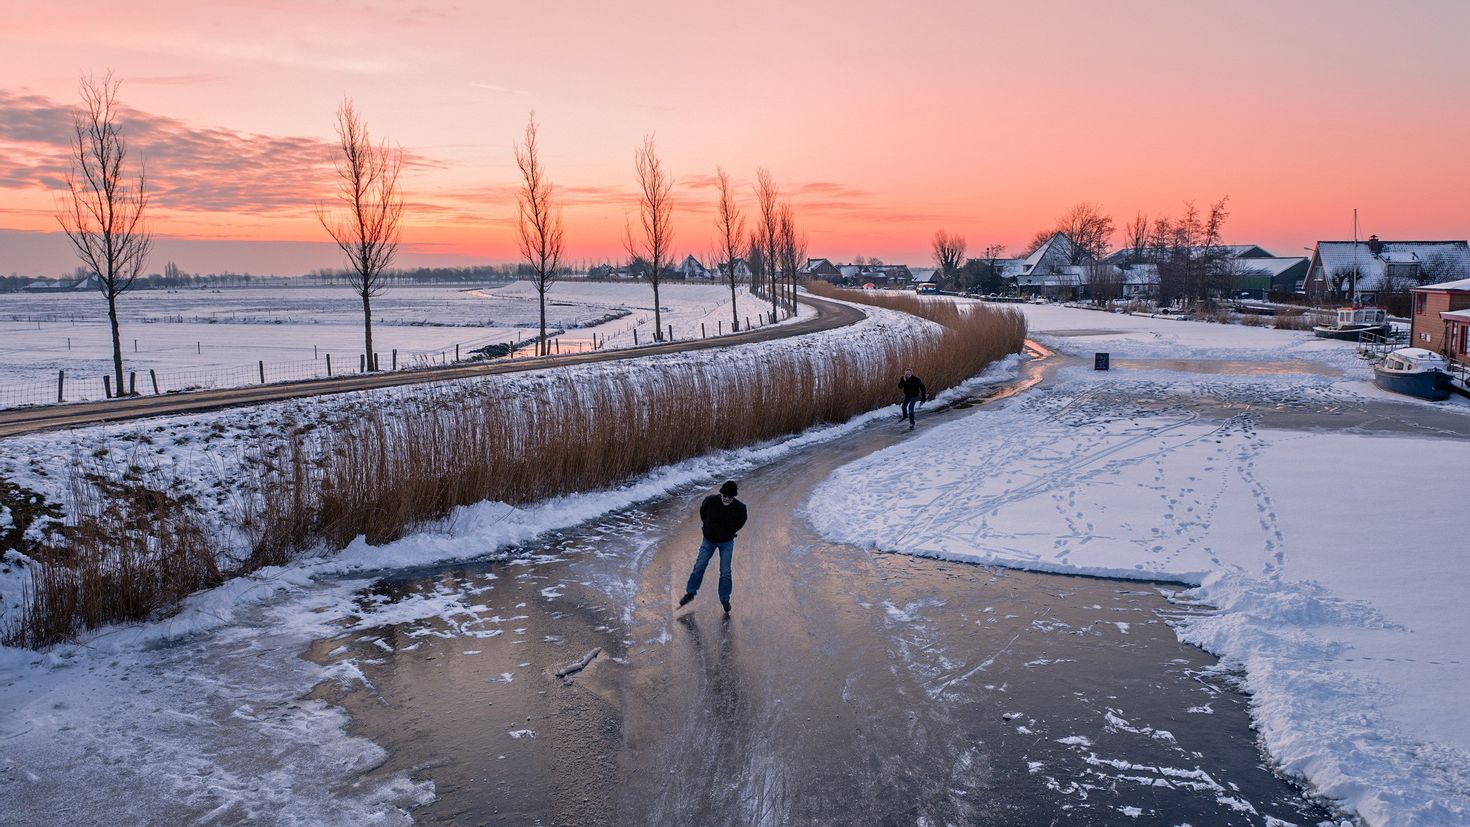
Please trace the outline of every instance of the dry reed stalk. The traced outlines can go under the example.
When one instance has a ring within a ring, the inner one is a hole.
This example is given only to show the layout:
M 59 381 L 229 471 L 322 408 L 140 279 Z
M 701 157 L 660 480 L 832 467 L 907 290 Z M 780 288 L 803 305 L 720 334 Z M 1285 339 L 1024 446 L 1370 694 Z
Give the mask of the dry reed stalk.
M 533 386 L 512 392 L 497 382 L 427 388 L 389 408 L 369 409 L 329 428 L 289 429 L 257 456 L 256 501 L 237 516 L 251 540 L 252 552 L 230 576 L 281 563 L 315 545 L 344 546 L 359 535 L 376 544 L 399 537 L 413 525 L 445 516 L 454 507 L 490 500 L 521 504 L 617 484 L 670 463 L 792 434 L 822 423 L 838 422 L 897 401 L 896 381 L 903 368 L 912 366 L 934 392 L 958 384 L 1023 345 L 1025 322 L 1015 311 L 894 296 L 848 293 L 814 286 L 812 291 L 918 315 L 940 325 L 937 333 L 863 350 L 795 350 L 757 355 L 730 351 L 741 363 L 699 363 L 588 375 L 543 375 Z M 183 503 L 135 480 L 117 483 L 79 474 L 67 550 L 35 571 L 34 587 L 12 641 L 37 648 L 105 623 L 146 617 L 223 578 L 214 561 L 223 559 Z
M 38 556 L 18 622 L 6 636 L 6 642 L 37 648 L 74 637 L 77 632 L 121 621 L 145 619 L 172 608 L 188 594 L 223 582 L 213 542 L 194 515 L 192 501 L 166 494 L 158 469 L 130 469 L 120 474 L 83 469 L 79 463 L 71 469 L 72 504 L 68 524 L 61 529 L 64 545 Z
M 278 516 L 259 527 L 256 544 L 262 559 L 277 560 L 280 550 L 301 547 L 303 534 L 340 547 L 361 535 L 374 544 L 393 539 L 415 524 L 445 516 L 453 507 L 489 500 L 522 504 L 615 484 L 681 460 L 795 433 L 821 423 L 839 422 L 894 401 L 896 378 L 904 367 L 913 367 L 935 392 L 966 380 L 1000 357 L 1020 349 L 1025 333 L 1024 319 L 1012 310 L 921 300 L 911 295 L 836 295 L 920 316 L 940 325 L 937 335 L 887 343 L 879 353 L 850 352 L 763 354 L 734 366 L 705 363 L 626 373 L 544 377 L 532 390 L 511 394 L 489 383 L 473 389 L 455 388 L 406 400 L 396 409 L 374 411 L 336 430 L 315 432 L 315 446 L 289 445 L 281 454 L 318 456 L 318 470 L 279 475 L 263 484 L 265 514 Z

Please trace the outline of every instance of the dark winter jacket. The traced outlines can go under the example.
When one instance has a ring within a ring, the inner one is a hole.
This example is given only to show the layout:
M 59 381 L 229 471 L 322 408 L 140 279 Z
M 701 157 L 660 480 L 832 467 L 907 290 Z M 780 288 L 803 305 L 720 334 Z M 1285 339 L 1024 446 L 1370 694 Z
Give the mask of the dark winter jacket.
M 734 498 L 728 506 L 724 505 L 720 495 L 716 494 L 704 498 L 699 510 L 703 525 L 703 535 L 706 540 L 717 543 L 733 540 L 746 521 L 747 517 L 746 505 Z
M 905 399 L 921 398 L 922 401 L 927 402 L 927 390 L 921 380 L 916 376 L 909 376 L 909 377 L 901 379 L 898 385 L 905 395 Z

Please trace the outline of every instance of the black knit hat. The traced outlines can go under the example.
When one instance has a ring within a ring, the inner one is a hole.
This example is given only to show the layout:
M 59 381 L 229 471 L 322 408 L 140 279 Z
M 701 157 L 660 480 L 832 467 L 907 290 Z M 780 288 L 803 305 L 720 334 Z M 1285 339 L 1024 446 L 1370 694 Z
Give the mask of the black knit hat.
M 727 480 L 720 487 L 719 492 L 722 496 L 734 498 L 738 492 L 738 487 L 735 481 L 731 480 Z

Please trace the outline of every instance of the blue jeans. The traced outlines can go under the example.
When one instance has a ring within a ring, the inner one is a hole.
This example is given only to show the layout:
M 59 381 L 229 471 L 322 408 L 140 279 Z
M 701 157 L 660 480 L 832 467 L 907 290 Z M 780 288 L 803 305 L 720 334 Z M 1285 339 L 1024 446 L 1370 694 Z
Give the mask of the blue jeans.
M 920 402 L 920 398 L 916 397 L 907 398 L 902 402 L 900 419 L 907 417 L 911 425 L 914 424 L 916 407 Z
M 716 544 L 706 539 L 701 545 L 686 587 L 686 594 L 696 594 L 703 580 L 707 566 L 715 550 L 718 549 L 720 557 L 720 572 L 718 590 L 721 603 L 729 603 L 732 587 L 731 565 L 734 539 Z

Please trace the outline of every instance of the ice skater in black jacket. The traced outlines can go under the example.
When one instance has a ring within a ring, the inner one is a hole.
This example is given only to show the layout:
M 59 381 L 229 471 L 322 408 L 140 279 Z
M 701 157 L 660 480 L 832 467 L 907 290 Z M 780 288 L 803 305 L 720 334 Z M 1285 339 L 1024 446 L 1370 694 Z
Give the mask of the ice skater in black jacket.
M 746 506 L 736 498 L 738 487 L 734 481 L 726 481 L 720 486 L 719 493 L 705 497 L 699 510 L 702 521 L 703 540 L 686 587 L 686 592 L 678 603 L 682 607 L 694 598 L 701 584 L 708 564 L 714 552 L 718 550 L 720 557 L 720 570 L 718 593 L 724 611 L 728 614 L 731 610 L 730 599 L 732 588 L 731 564 L 735 537 L 747 520 Z
M 915 419 L 914 413 L 916 405 L 927 401 L 927 390 L 922 381 L 914 375 L 912 369 L 905 369 L 903 376 L 897 386 L 904 392 L 904 400 L 901 406 L 900 421 L 906 418 L 909 420 L 909 429 L 913 430 Z

